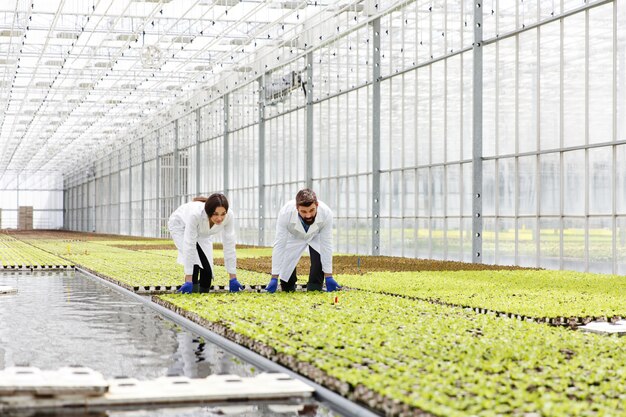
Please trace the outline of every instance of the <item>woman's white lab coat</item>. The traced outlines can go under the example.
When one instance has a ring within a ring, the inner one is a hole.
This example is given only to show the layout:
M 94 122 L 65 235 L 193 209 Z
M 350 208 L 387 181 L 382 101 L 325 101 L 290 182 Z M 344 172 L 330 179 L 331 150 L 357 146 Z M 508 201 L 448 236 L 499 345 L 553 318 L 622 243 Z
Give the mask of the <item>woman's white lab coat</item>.
M 317 214 L 314 223 L 305 231 L 297 211 L 295 200 L 291 200 L 281 209 L 278 216 L 276 226 L 276 236 L 272 253 L 272 275 L 279 275 L 281 280 L 288 281 L 302 254 L 309 245 L 320 254 L 323 273 L 332 274 L 333 228 L 333 211 L 324 203 L 318 200 Z
M 223 222 L 209 227 L 209 218 L 204 209 L 206 203 L 193 201 L 182 205 L 173 212 L 168 221 L 170 233 L 178 250 L 178 263 L 184 265 L 185 275 L 193 275 L 194 264 L 202 266 L 195 243 L 198 243 L 206 256 L 213 271 L 213 237 L 221 232 L 222 238 L 225 268 L 229 274 L 236 274 L 235 229 L 235 217 L 231 210 L 228 211 Z

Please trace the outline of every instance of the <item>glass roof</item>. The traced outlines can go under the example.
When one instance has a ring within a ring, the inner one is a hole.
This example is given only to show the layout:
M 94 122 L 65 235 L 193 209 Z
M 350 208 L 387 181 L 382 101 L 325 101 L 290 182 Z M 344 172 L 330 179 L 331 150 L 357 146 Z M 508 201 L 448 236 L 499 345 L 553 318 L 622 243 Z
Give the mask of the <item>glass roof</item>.
M 155 118 L 183 103 L 232 74 L 239 75 L 252 68 L 270 52 L 280 49 L 319 22 L 320 27 L 328 17 L 349 9 L 362 11 L 361 1 L 260 0 L 1 0 L 0 5 L 0 174 L 8 170 L 53 170 L 65 172 L 100 157 L 134 139 L 138 126 L 148 127 Z

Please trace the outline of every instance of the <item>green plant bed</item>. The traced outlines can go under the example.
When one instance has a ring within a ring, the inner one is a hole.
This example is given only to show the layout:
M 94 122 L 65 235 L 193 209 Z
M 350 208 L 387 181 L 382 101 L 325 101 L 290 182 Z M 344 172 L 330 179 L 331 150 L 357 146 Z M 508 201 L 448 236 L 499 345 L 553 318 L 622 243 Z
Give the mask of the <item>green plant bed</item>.
M 342 293 L 216 294 L 210 297 L 202 295 L 166 295 L 155 298 L 163 304 L 256 351 L 317 381 L 353 400 L 363 402 L 387 415 L 418 415 L 420 409 L 439 416 L 537 416 L 620 415 L 625 413 L 626 347 L 622 339 L 575 332 L 540 324 L 476 314 L 455 308 L 381 294 L 347 291 Z
M 74 264 L 33 246 L 25 242 L 20 241 L 8 235 L 0 234 L 0 265 L 7 268 L 7 266 L 16 267 L 60 266 L 72 266 Z
M 73 262 L 99 274 L 130 286 L 172 286 L 181 285 L 184 280 L 184 274 L 183 267 L 176 263 L 175 257 L 170 257 L 138 251 L 124 249 L 92 242 L 78 241 L 42 240 L 30 241 L 41 249 Z M 257 285 L 267 283 L 267 278 L 257 273 L 238 269 L 238 280 L 243 284 Z M 223 266 L 215 265 L 213 285 L 228 285 L 228 274 Z
M 622 276 L 585 273 L 569 271 L 549 271 L 545 270 L 529 271 L 519 270 L 517 271 L 458 271 L 381 273 L 369 273 L 365 275 L 344 275 L 340 277 L 341 284 L 351 287 L 371 291 L 389 293 L 456 305 L 521 315 L 539 319 L 552 318 L 582 318 L 578 322 L 587 322 L 594 318 L 626 317 L 626 277 Z
M 271 248 L 241 248 L 237 247 L 236 254 L 238 260 L 246 258 L 259 258 L 271 256 Z M 156 254 L 177 258 L 178 254 L 178 250 L 175 248 L 170 249 L 142 249 L 141 252 Z M 220 259 L 219 263 L 223 265 L 223 249 L 214 249 L 213 254 L 215 260 Z

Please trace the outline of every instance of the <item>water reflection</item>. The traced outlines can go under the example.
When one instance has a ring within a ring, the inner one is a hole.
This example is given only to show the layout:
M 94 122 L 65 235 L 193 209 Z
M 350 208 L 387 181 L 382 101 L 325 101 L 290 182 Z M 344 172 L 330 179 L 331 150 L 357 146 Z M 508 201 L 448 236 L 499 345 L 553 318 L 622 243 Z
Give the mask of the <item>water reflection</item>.
M 141 379 L 149 379 L 167 375 L 182 375 L 190 377 L 205 377 L 211 374 L 222 373 L 251 376 L 259 370 L 166 319 L 148 307 L 73 271 L 60 272 L 38 271 L 0 273 L 0 284 L 16 287 L 19 293 L 0 296 L 0 369 L 17 365 L 28 365 L 44 369 L 56 369 L 62 366 L 79 365 L 90 367 L 107 377 L 126 376 Z M 186 411 L 180 409 L 122 412 L 114 411 L 102 414 L 77 414 L 87 416 L 178 416 L 219 415 L 220 409 L 196 408 Z M 295 412 L 278 414 L 266 405 L 255 405 L 250 409 L 234 415 L 243 416 L 298 415 L 327 416 L 334 415 L 325 408 L 316 406 L 302 414 Z

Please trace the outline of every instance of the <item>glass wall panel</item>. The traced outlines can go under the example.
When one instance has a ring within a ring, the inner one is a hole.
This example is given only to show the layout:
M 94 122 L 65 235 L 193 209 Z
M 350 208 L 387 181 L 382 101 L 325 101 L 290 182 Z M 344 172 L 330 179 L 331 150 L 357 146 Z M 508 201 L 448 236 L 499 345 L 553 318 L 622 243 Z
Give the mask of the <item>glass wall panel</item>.
M 614 90 L 613 73 L 613 50 L 614 46 L 613 37 L 613 3 L 608 4 L 594 8 L 589 11 L 589 32 L 588 36 L 589 48 L 588 68 L 589 80 L 589 143 L 604 143 L 613 141 L 613 94 Z
M 445 103 L 446 93 L 446 75 L 445 64 L 442 60 L 432 64 L 431 81 L 431 136 L 431 163 L 443 163 L 445 160 L 445 153 L 446 135 L 445 131 L 446 121 L 446 107 Z
M 561 141 L 561 124 L 560 120 L 561 108 L 560 92 L 561 88 L 561 27 L 559 21 L 542 26 L 538 29 L 539 37 L 539 64 L 540 68 L 539 75 L 539 87 L 540 110 L 539 114 L 540 122 L 540 149 L 544 150 L 559 148 Z
M 446 167 L 446 206 L 445 215 L 449 217 L 461 216 L 462 181 L 460 165 L 450 165 Z
M 462 160 L 468 160 L 472 158 L 473 146 L 473 114 L 473 56 L 468 51 L 462 55 L 463 86 L 462 89 L 462 97 L 463 105 L 461 129 L 462 133 Z
M 436 259 L 441 260 L 445 259 L 447 246 L 446 245 L 446 223 L 444 218 L 431 218 L 430 226 L 431 228 L 431 252 L 429 257 L 432 259 Z
M 518 220 L 517 233 L 517 237 L 518 255 L 516 264 L 529 267 L 538 267 L 537 257 L 539 242 L 539 230 L 536 218 L 523 218 Z
M 417 70 L 417 130 L 416 134 L 417 138 L 417 164 L 421 166 L 431 163 L 431 109 L 430 105 L 431 91 L 431 66 L 422 67 Z
M 565 217 L 563 220 L 563 269 L 572 270 L 585 270 L 585 220 L 581 218 L 571 218 Z
M 482 251 L 482 262 L 488 264 L 494 264 L 496 261 L 496 221 L 494 217 L 490 218 L 483 218 Z
M 540 232 L 540 249 L 539 253 L 540 255 L 539 266 L 543 268 L 552 269 L 560 269 L 562 223 L 560 219 L 556 217 L 542 217 L 539 222 Z
M 511 218 L 498 218 L 497 223 L 497 228 L 496 237 L 497 241 L 496 246 L 496 264 L 507 265 L 515 264 L 516 260 L 515 256 L 517 243 L 516 238 L 516 229 L 515 220 Z
M 496 155 L 497 125 L 497 48 L 497 44 L 489 44 L 484 47 L 483 52 L 483 115 L 482 119 L 483 127 L 483 156 L 490 157 Z
M 585 92 L 586 57 L 584 49 L 586 33 L 584 29 L 586 21 L 584 13 L 578 13 L 564 19 L 563 24 L 562 50 L 563 72 L 563 145 L 567 147 L 585 144 L 586 121 L 585 104 L 587 98 Z
M 589 268 L 589 272 L 606 273 L 612 273 L 613 269 L 613 222 L 611 217 L 595 217 L 589 219 Z
M 461 188 L 462 192 L 462 215 L 472 217 L 472 206 L 474 197 L 472 187 L 473 177 L 473 173 L 472 164 L 468 163 L 461 165 L 462 169 L 462 184 Z
M 537 30 L 530 30 L 519 35 L 518 46 L 517 52 L 519 61 L 518 66 L 518 107 L 517 111 L 518 117 L 518 152 L 529 152 L 537 150 L 537 142 L 538 124 L 537 120 L 538 114 L 537 110 L 539 83 L 537 44 Z M 526 1 L 521 7 L 526 7 Z
M 497 56 L 497 86 L 496 103 L 489 103 L 496 106 L 495 110 L 497 119 L 496 125 L 497 127 L 496 139 L 497 155 L 509 155 L 514 153 L 516 148 L 516 127 L 517 123 L 516 100 L 517 96 L 516 79 L 517 56 L 516 37 L 509 37 L 497 43 L 497 48 L 496 52 Z
M 498 181 L 497 186 L 498 190 L 497 209 L 497 216 L 514 216 L 515 214 L 516 196 L 518 191 L 516 185 L 516 162 L 515 158 L 506 158 L 498 160 L 496 165 L 498 173 Z
M 561 213 L 561 174 L 560 154 L 555 153 L 551 154 L 539 155 L 540 184 L 539 185 L 540 190 L 539 209 L 541 215 L 556 215 Z
M 626 170 L 621 168 L 626 166 L 626 145 L 620 145 L 615 147 L 616 156 L 615 157 L 616 173 L 616 191 L 615 202 L 617 214 L 626 214 Z
M 589 190 L 589 214 L 593 215 L 602 214 L 613 214 L 613 192 L 612 188 L 613 166 L 613 147 L 589 148 L 589 170 L 588 174 Z
M 498 190 L 496 179 L 496 164 L 495 160 L 488 160 L 483 162 L 483 198 L 482 207 L 484 216 L 492 216 L 496 215 L 496 194 Z
M 537 191 L 536 187 L 537 183 L 537 157 L 533 156 L 521 157 L 518 160 L 518 191 L 517 193 L 518 215 L 522 216 L 527 215 L 533 215 L 537 214 Z
M 626 217 L 620 217 L 617 217 L 616 224 L 616 237 L 615 235 L 616 243 L 616 251 L 615 256 L 616 264 L 616 273 L 620 275 L 626 275 Z
M 563 213 L 566 215 L 585 215 L 585 192 L 586 188 L 585 183 L 585 150 L 568 152 L 563 153 L 563 202 L 564 200 Z
M 446 260 L 460 260 L 463 258 L 462 247 L 462 243 L 461 239 L 462 237 L 461 222 L 460 218 L 448 218 L 447 221 L 446 235 L 447 239 L 446 243 L 447 247 Z
M 462 91 L 462 76 L 461 57 L 458 55 L 450 58 L 446 62 L 446 133 L 445 137 L 446 159 L 447 162 L 455 162 L 461 160 L 461 143 L 462 103 L 461 99 Z

